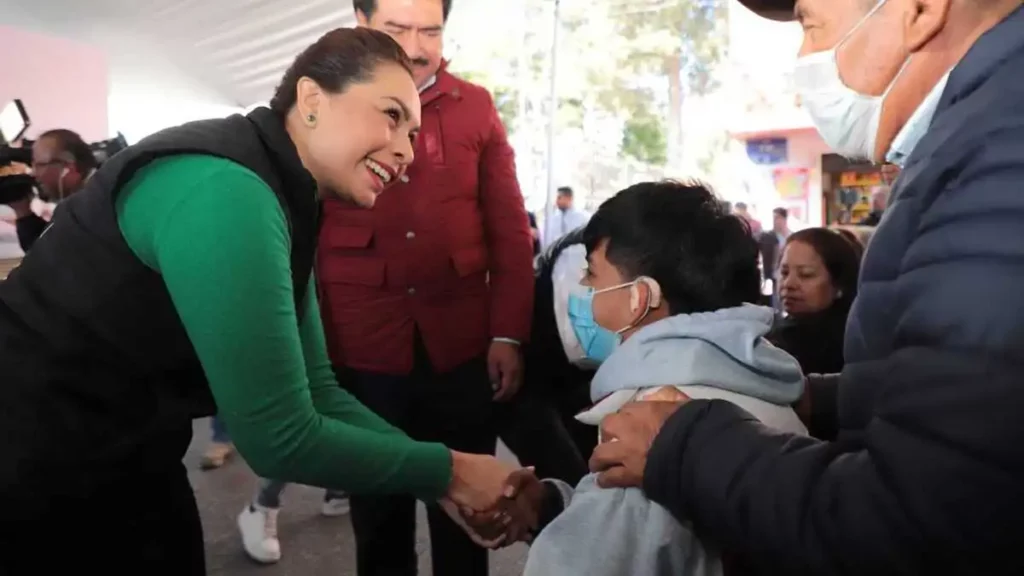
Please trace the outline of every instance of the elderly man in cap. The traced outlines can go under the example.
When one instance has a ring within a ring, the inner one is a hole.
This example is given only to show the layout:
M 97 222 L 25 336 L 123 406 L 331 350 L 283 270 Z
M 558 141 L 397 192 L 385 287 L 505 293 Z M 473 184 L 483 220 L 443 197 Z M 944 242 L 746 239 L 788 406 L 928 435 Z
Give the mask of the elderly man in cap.
M 769 430 L 737 406 L 721 400 L 633 403 L 602 422 L 603 439 L 590 462 L 606 486 L 642 486 L 648 497 L 694 525 L 701 538 L 716 541 L 753 572 L 771 574 L 1024 574 L 1024 245 L 1024 7 L 1017 0 L 741 0 L 766 18 L 799 20 L 805 33 L 795 76 L 805 106 L 828 144 L 843 155 L 902 165 L 885 219 L 876 231 L 862 269 L 861 289 L 848 321 L 844 371 L 832 377 L 809 376 L 802 408 L 819 440 Z

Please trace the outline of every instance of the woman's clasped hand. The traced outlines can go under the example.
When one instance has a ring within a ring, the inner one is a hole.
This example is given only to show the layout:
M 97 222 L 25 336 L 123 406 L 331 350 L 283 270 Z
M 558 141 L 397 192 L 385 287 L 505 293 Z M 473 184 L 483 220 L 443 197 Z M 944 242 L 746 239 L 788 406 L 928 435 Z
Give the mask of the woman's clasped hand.
M 438 502 L 441 507 L 470 537 L 476 544 L 489 548 L 498 548 L 522 541 L 530 541 L 539 524 L 540 509 L 544 496 L 544 489 L 532 468 L 515 469 L 491 456 L 468 454 L 453 451 L 453 476 L 447 497 Z

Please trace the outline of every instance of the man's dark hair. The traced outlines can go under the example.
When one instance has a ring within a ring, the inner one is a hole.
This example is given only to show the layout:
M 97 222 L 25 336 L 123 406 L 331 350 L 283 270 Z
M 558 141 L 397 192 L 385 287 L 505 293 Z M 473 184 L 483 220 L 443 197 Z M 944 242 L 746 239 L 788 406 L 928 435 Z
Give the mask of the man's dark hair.
M 606 258 L 625 278 L 650 277 L 659 283 L 671 314 L 706 312 L 760 301 L 761 280 L 758 265 L 758 247 L 741 218 L 728 212 L 708 186 L 697 182 L 662 181 L 636 184 L 620 192 L 600 206 L 584 230 L 584 243 L 589 254 L 603 241 L 607 241 Z
M 557 194 L 563 196 L 570 198 L 573 198 L 574 192 L 572 188 L 568 186 L 562 186 L 557 189 Z
M 85 175 L 97 168 L 98 163 L 93 152 L 89 146 L 78 133 L 67 129 L 55 129 L 43 133 L 39 136 L 40 140 L 45 139 L 53 141 L 56 146 L 56 152 L 58 159 L 73 163 L 80 174 Z
M 369 20 L 373 15 L 377 8 L 377 0 L 353 0 L 353 9 L 357 12 L 362 12 Z M 443 17 L 446 23 L 451 9 L 452 0 L 441 0 L 442 3 Z
M 778 207 L 773 210 L 773 215 L 788 219 L 788 210 L 782 207 Z
M 412 64 L 402 48 L 388 35 L 379 31 L 360 27 L 356 28 L 338 28 L 325 34 L 299 54 L 287 70 L 270 103 L 270 108 L 281 114 L 287 114 L 295 104 L 297 97 L 297 83 L 303 76 L 312 79 L 324 90 L 333 94 L 344 92 L 350 85 L 368 81 L 380 64 L 388 62 L 400 65 L 412 75 Z

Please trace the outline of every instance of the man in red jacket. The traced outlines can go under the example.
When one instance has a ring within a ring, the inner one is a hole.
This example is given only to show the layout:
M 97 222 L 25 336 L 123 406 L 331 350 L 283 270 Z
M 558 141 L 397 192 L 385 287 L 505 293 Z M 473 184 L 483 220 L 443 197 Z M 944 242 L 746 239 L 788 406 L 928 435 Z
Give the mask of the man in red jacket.
M 386 31 L 398 41 L 413 60 L 422 106 L 422 126 L 406 181 L 389 188 L 370 211 L 329 199 L 325 202 L 317 266 L 326 339 L 341 382 L 367 406 L 415 438 L 440 442 L 452 449 L 493 455 L 496 442 L 492 404 L 514 396 L 522 379 L 520 345 L 529 336 L 533 298 L 532 238 L 515 170 L 513 153 L 489 92 L 446 72 L 441 41 L 452 0 L 353 0 L 359 24 Z M 415 502 L 411 497 L 359 497 L 351 497 L 352 521 L 356 535 L 358 575 L 416 575 Z M 476 546 L 443 512 L 428 502 L 434 574 L 472 576 L 488 574 L 487 551 Z M 279 489 L 269 488 L 238 518 L 246 549 L 255 559 L 273 563 L 281 555 L 275 528 Z

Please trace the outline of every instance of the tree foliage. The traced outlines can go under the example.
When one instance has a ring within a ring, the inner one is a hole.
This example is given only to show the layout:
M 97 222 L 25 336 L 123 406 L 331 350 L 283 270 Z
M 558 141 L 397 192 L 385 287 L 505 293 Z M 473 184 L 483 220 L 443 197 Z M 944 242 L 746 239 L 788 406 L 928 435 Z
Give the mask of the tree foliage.
M 725 54 L 726 0 L 561 0 L 558 60 L 558 90 L 555 131 L 560 141 L 572 133 L 573 141 L 586 146 L 578 165 L 568 169 L 584 188 L 590 180 L 595 186 L 614 187 L 620 183 L 609 180 L 627 163 L 663 167 L 679 160 L 683 133 L 682 102 L 688 96 L 709 94 L 717 88 L 715 69 Z M 536 167 L 531 174 L 544 174 L 546 163 L 552 12 L 555 0 L 501 0 L 501 7 L 516 5 L 499 15 L 498 30 L 480 25 L 471 27 L 475 35 L 453 59 L 453 70 L 489 88 L 508 131 L 519 135 L 520 165 Z M 542 182 L 535 180 L 532 187 L 543 189 Z
M 681 139 L 681 115 L 682 99 L 688 94 L 705 95 L 717 88 L 715 70 L 724 55 L 726 8 L 724 0 L 599 0 L 589 4 L 593 8 L 603 7 L 604 19 L 611 23 L 611 30 L 602 33 L 617 38 L 611 47 L 614 51 L 605 51 L 606 66 L 591 75 L 591 81 L 598 88 L 600 105 L 618 112 L 624 119 L 627 131 L 638 131 L 623 138 L 624 143 L 649 142 L 656 147 L 659 141 L 665 149 L 654 155 L 649 147 L 623 149 L 623 154 L 646 163 L 651 157 L 666 158 L 672 146 L 672 139 Z M 652 110 L 664 110 L 659 122 L 652 122 Z M 656 89 L 643 89 L 637 82 L 657 83 Z

